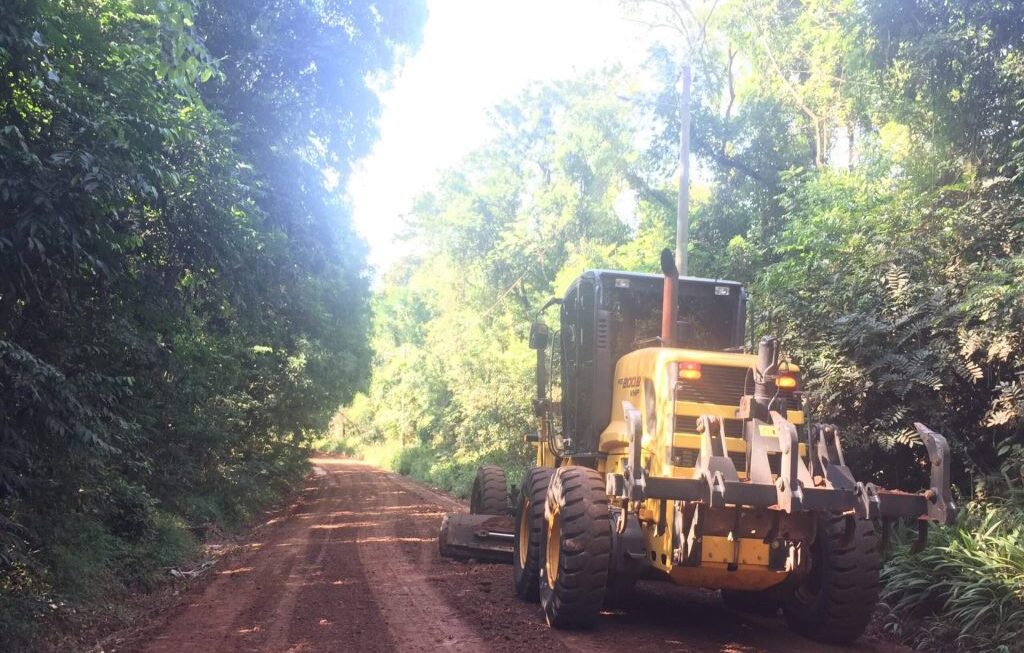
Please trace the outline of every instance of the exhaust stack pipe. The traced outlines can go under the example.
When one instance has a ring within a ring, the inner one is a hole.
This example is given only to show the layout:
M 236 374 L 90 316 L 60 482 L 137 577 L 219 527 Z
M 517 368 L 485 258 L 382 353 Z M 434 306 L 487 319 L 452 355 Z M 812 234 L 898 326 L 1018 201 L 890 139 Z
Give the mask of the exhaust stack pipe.
M 664 249 L 661 254 L 661 266 L 664 278 L 661 337 L 662 346 L 671 347 L 676 345 L 676 327 L 678 308 L 678 292 L 679 274 L 672 252 L 668 249 Z
M 758 361 L 754 377 L 754 403 L 757 408 L 754 416 L 764 420 L 768 419 L 772 401 L 776 394 L 775 380 L 778 374 L 779 360 L 779 351 L 778 340 L 773 336 L 765 336 L 760 340 L 758 348 Z

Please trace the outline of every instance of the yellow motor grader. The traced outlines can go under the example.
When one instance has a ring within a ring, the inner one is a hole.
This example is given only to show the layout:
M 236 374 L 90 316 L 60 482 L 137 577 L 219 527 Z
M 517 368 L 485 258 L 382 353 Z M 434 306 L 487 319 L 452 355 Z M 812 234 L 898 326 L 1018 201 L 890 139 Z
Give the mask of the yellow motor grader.
M 928 522 L 952 523 L 957 510 L 950 493 L 949 448 L 945 438 L 920 424 L 915 425 L 930 459 L 930 488 L 915 495 L 856 481 L 846 463 L 838 430 L 830 424 L 807 423 L 801 408 L 800 369 L 780 358 L 778 341 L 762 338 L 755 353 L 744 353 L 746 293 L 739 283 L 679 276 L 668 250 L 662 255 L 663 276 L 604 270 L 587 271 L 540 312 L 558 306 L 560 328 L 554 335 L 540 318 L 531 327 L 530 346 L 537 351 L 536 394 L 533 403 L 540 430 L 526 437 L 536 445 L 536 460 L 511 496 L 503 469 L 492 465 L 479 469 L 472 491 L 471 514 L 449 514 L 442 523 L 439 546 L 445 556 L 512 560 L 515 593 L 527 600 L 540 600 L 549 625 L 560 629 L 592 625 L 603 606 L 612 603 L 627 608 L 637 578 L 656 576 L 684 585 L 722 590 L 725 602 L 735 608 L 773 613 L 780 608 L 792 629 L 816 640 L 836 643 L 854 641 L 866 628 L 878 600 L 880 557 L 893 519 L 910 518 L 919 524 L 918 547 L 926 542 Z

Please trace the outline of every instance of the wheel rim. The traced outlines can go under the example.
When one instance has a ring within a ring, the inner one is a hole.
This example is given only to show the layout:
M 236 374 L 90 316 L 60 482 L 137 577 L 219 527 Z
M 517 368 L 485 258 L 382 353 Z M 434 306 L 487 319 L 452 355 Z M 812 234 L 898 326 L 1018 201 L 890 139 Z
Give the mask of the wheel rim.
M 529 539 L 530 535 L 529 526 L 529 519 L 530 503 L 528 499 L 524 499 L 521 509 L 521 514 L 519 524 L 518 551 L 517 551 L 520 568 L 525 568 L 527 561 L 529 550 Z
M 561 532 L 560 515 L 557 508 L 553 508 L 551 514 L 548 526 L 548 533 L 546 551 L 546 562 L 545 567 L 547 582 L 550 588 L 554 588 L 557 580 L 560 558 L 560 548 Z

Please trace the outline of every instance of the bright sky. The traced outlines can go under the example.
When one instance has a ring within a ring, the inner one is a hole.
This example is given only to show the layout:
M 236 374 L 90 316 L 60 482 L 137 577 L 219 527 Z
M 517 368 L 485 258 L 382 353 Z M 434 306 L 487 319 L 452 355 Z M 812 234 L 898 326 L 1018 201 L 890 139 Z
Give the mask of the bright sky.
M 618 0 L 428 0 L 428 17 L 420 50 L 409 59 L 390 87 L 381 93 L 383 112 L 380 122 L 381 137 L 370 156 L 358 164 L 347 188 L 353 204 L 355 226 L 370 245 L 370 264 L 382 272 L 402 254 L 391 242 L 416 195 L 429 188 L 439 172 L 457 163 L 463 156 L 488 140 L 488 110 L 532 83 L 563 78 L 611 63 L 639 64 L 647 50 L 645 28 L 624 19 Z

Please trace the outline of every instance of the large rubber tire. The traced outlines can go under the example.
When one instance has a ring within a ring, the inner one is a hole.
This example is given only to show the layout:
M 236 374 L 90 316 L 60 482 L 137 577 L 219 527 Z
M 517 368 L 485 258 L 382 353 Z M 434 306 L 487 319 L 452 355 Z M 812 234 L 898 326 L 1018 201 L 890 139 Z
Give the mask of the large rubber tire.
M 520 494 L 515 513 L 515 527 L 513 545 L 513 577 L 516 594 L 520 598 L 531 601 L 539 601 L 539 577 L 541 549 L 546 528 L 545 513 L 546 498 L 550 480 L 555 472 L 554 468 L 535 467 L 526 471 L 523 477 Z
M 607 608 L 616 609 L 625 608 L 633 602 L 635 588 L 642 571 L 647 566 L 646 555 L 640 560 L 633 559 L 627 550 L 631 538 L 636 545 L 636 537 L 643 538 L 639 523 L 634 516 L 630 515 L 627 524 L 625 534 L 616 533 L 617 519 L 620 515 L 619 510 L 611 510 L 610 515 L 612 534 L 609 571 L 604 604 Z
M 584 628 L 592 626 L 604 603 L 611 549 L 611 524 L 604 479 L 595 469 L 577 466 L 559 468 L 551 480 L 547 495 L 545 545 L 541 547 L 540 582 L 540 599 L 548 624 L 556 628 Z
M 822 642 L 840 644 L 851 643 L 861 635 L 869 624 L 878 602 L 881 559 L 878 534 L 873 521 L 856 519 L 853 533 L 847 533 L 847 521 L 845 517 L 828 514 L 819 517 L 816 540 L 811 547 L 811 569 L 782 606 L 786 621 L 793 630 L 809 638 Z
M 610 573 L 605 595 L 604 606 L 613 609 L 619 609 L 627 607 L 632 603 L 635 595 L 635 590 L 638 579 L 638 575 L 629 573 L 621 574 L 614 574 Z
M 472 488 L 470 500 L 470 514 L 497 515 L 504 515 L 509 514 L 509 495 L 505 471 L 501 467 L 494 465 L 486 465 L 478 469 Z

